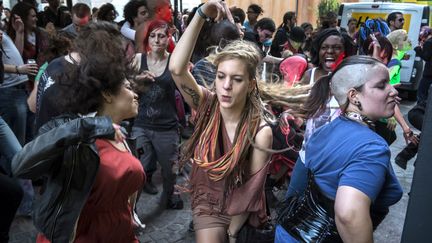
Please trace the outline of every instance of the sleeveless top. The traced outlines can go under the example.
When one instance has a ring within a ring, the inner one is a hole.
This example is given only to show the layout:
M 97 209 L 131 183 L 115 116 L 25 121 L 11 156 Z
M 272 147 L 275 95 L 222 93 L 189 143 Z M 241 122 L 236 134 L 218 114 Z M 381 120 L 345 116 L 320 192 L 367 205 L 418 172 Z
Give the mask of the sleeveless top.
M 191 208 L 198 210 L 198 215 L 220 215 L 229 216 L 241 214 L 247 212 L 251 212 L 247 222 L 253 226 L 257 227 L 268 221 L 267 220 L 266 207 L 265 202 L 264 185 L 268 170 L 269 162 L 254 174 L 246 175 L 247 178 L 243 184 L 235 188 L 230 193 L 226 189 L 227 182 L 225 178 L 219 181 L 214 181 L 209 178 L 205 170 L 193 162 L 190 180 L 191 190 Z M 218 139 L 218 146 L 213 159 L 217 159 L 232 147 L 232 146 L 226 130 L 222 122 Z M 198 109 L 206 106 L 206 102 L 211 102 L 216 95 L 203 87 L 204 95 L 204 100 Z
M 177 114 L 175 93 L 176 87 L 173 79 L 168 67 L 170 57 L 168 57 L 168 61 L 164 71 L 159 77 L 155 77 L 155 81 L 150 84 L 147 91 L 140 94 L 138 114 L 134 122 L 134 126 L 144 128 L 156 130 L 165 130 L 176 129 L 178 125 L 178 119 Z M 140 71 L 149 70 L 146 55 L 142 54 Z
M 100 163 L 96 179 L 78 220 L 74 241 L 72 242 L 79 243 L 106 242 L 130 242 L 139 243 L 134 232 L 134 224 L 132 220 L 132 206 L 129 201 L 130 197 L 136 192 L 141 189 L 144 184 L 145 176 L 143 168 L 139 160 L 134 157 L 129 151 L 120 151 L 108 141 L 103 139 L 97 139 L 95 143 L 100 157 Z M 50 241 L 40 234 L 36 238 L 36 243 L 47 243 Z

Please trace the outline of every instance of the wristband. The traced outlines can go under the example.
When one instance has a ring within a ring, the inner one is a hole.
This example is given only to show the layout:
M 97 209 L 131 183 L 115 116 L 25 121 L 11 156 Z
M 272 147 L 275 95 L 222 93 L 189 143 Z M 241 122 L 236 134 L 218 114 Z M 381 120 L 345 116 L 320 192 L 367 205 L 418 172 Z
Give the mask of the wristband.
M 18 66 L 15 66 L 15 69 L 16 73 L 20 75 L 20 73 L 18 69 Z
M 209 22 L 211 20 L 202 10 L 200 6 L 197 10 L 198 15 L 206 21 Z

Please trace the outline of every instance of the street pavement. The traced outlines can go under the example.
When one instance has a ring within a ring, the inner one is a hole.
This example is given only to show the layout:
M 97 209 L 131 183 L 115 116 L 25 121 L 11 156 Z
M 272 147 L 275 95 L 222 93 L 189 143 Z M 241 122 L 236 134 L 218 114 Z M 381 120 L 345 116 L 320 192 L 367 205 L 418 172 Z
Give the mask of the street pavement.
M 194 234 L 188 231 L 189 225 L 191 218 L 190 202 L 187 194 L 182 195 L 186 207 L 182 210 L 167 210 L 159 205 L 160 192 L 158 195 L 150 195 L 142 193 L 137 205 L 139 218 L 147 225 L 144 230 L 138 232 L 139 241 L 143 243 L 152 242 L 162 243 L 183 242 L 194 242 Z M 390 208 L 390 213 L 374 233 L 375 242 L 395 243 L 400 242 L 408 201 L 408 193 L 410 189 L 414 169 L 413 164 L 414 158 L 409 162 L 407 170 L 403 170 L 394 164 L 394 157 L 405 147 L 405 142 L 399 125 L 396 130 L 398 139 L 391 145 L 392 159 L 392 164 L 398 178 L 403 188 L 404 192 L 403 198 L 395 205 Z M 17 217 L 14 221 L 10 233 L 10 243 L 20 243 L 35 242 L 37 231 L 29 218 Z M 404 115 L 414 106 L 414 102 L 403 101 L 401 105 L 401 110 Z M 162 180 L 158 172 L 153 178 L 160 191 L 162 191 Z M 180 183 L 185 181 L 182 176 L 177 179 Z M 277 191 L 277 196 L 283 195 L 284 191 Z

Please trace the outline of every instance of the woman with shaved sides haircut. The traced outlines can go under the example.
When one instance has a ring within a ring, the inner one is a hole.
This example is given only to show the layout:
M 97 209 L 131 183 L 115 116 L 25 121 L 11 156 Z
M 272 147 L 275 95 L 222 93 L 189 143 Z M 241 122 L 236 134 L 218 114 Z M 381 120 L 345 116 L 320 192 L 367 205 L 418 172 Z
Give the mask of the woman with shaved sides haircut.
M 373 242 L 373 231 L 384 218 L 388 212 L 390 206 L 398 202 L 402 195 L 402 189 L 396 177 L 390 162 L 390 150 L 384 139 L 374 132 L 374 121 L 392 116 L 394 112 L 394 108 L 399 100 L 397 96 L 398 92 L 389 84 L 389 74 L 385 65 L 373 58 L 366 56 L 353 56 L 344 60 L 328 78 L 331 91 L 338 103 L 342 112 L 340 116 L 327 125 L 323 126 L 312 135 L 306 145 L 305 156 L 305 170 L 296 168 L 293 173 L 293 178 L 300 177 L 304 183 L 288 189 L 295 192 L 288 198 L 279 216 L 275 242 Z

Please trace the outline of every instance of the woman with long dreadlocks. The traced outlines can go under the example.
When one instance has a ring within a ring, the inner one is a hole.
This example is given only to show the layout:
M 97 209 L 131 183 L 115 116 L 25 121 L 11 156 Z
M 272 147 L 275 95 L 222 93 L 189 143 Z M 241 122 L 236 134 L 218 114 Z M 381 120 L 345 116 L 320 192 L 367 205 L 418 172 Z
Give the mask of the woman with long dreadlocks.
M 225 242 L 228 238 L 230 242 L 235 242 L 237 234 L 246 221 L 252 226 L 258 226 L 267 220 L 265 209 L 264 186 L 270 154 L 264 151 L 272 147 L 272 131 L 264 119 L 266 112 L 259 97 L 256 81 L 256 68 L 261 59 L 260 52 L 253 44 L 243 41 L 233 41 L 217 54 L 214 61 L 217 71 L 213 90 L 209 90 L 198 85 L 195 79 L 188 70 L 188 64 L 200 29 L 207 18 L 221 18 L 225 10 L 224 2 L 216 0 L 210 0 L 198 9 L 196 14 L 178 43 L 171 57 L 170 64 L 170 70 L 174 80 L 188 104 L 197 111 L 195 131 L 182 153 L 182 162 L 192 161 L 192 171 L 190 177 L 194 226 L 197 242 Z

